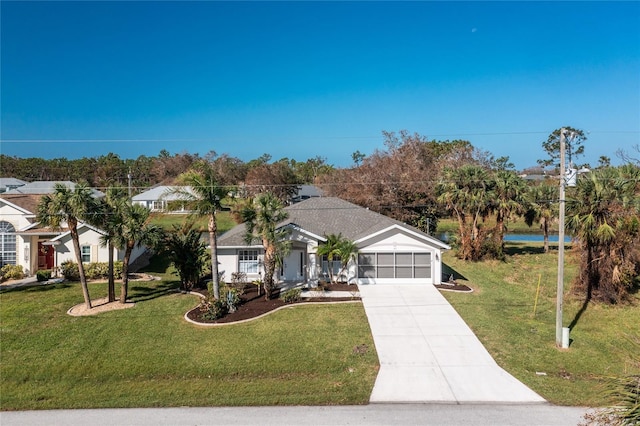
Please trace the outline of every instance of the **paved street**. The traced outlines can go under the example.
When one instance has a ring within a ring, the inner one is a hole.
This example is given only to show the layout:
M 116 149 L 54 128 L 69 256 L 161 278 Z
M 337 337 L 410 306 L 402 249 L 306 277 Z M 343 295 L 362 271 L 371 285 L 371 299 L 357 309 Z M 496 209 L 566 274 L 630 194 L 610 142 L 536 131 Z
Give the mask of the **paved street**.
M 567 407 L 556 407 L 545 404 L 526 405 L 446 404 L 373 404 L 366 406 L 298 407 L 237 407 L 203 408 L 125 409 L 0 412 L 0 423 L 4 426 L 30 426 L 53 425 L 76 426 L 117 426 L 134 425 L 138 426 L 245 425 L 281 426 L 286 425 L 397 425 L 452 426 L 457 425 L 494 426 L 575 426 L 580 422 L 585 410 L 581 408 Z

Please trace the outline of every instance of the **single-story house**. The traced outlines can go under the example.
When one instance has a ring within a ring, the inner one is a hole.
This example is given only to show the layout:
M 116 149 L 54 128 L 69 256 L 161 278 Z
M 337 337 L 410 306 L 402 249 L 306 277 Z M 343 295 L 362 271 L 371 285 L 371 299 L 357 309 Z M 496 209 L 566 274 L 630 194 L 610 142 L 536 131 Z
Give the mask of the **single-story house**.
M 288 238 L 291 242 L 291 250 L 284 260 L 276 278 L 281 282 L 295 282 L 315 286 L 319 281 L 327 279 L 329 268 L 339 272 L 339 260 L 329 265 L 327 259 L 317 254 L 317 248 L 326 241 L 326 235 L 339 234 L 357 245 L 359 251 L 356 261 L 350 262 L 343 280 L 350 283 L 365 284 L 440 284 L 442 279 L 442 251 L 451 249 L 447 244 L 411 226 L 338 198 L 328 197 L 314 197 L 284 208 L 290 216 L 277 227 L 289 229 Z M 259 241 L 248 246 L 244 239 L 247 228 L 242 224 L 233 228 L 218 238 L 218 253 L 219 271 L 225 280 L 230 280 L 233 273 L 244 272 L 249 280 L 261 279 L 264 274 L 264 248 Z
M 132 197 L 132 202 L 135 204 L 140 204 L 155 212 L 188 213 L 184 205 L 178 202 L 184 199 L 184 196 L 175 192 L 178 190 L 183 190 L 190 191 L 190 187 L 170 186 L 159 185 L 151 188 L 143 192 Z M 170 205 L 173 207 L 169 210 Z
M 58 268 L 67 260 L 76 260 L 70 233 L 65 223 L 60 229 L 54 229 L 40 225 L 36 220 L 37 205 L 44 194 L 28 193 L 17 193 L 9 191 L 0 195 L 0 267 L 6 264 L 21 265 L 26 275 L 33 275 L 39 270 Z M 80 222 L 78 226 L 82 258 L 85 263 L 108 261 L 108 249 L 100 244 L 100 237 L 105 233 L 98 228 Z M 124 251 L 114 249 L 114 259 L 121 261 L 124 257 Z M 137 247 L 132 254 L 131 261 L 135 260 L 145 249 Z M 44 185 L 42 187 L 52 187 L 52 185 Z
M 18 188 L 27 184 L 28 182 L 19 179 L 13 178 L 4 178 L 0 177 L 0 193 L 3 193 L 10 190 Z

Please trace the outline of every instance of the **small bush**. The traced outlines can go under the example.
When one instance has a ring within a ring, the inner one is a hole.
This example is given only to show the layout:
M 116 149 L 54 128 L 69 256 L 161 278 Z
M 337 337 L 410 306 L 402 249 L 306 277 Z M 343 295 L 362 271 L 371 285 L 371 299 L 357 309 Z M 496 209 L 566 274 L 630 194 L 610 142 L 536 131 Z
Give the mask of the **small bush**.
M 0 268 L 0 281 L 11 280 L 15 280 L 24 278 L 24 273 L 22 265 L 14 265 L 8 264 Z
M 221 289 L 220 296 L 222 301 L 225 305 L 229 313 L 230 312 L 235 312 L 238 306 L 240 305 L 241 301 L 239 292 L 235 288 L 226 286 Z
M 40 282 L 48 281 L 51 277 L 51 270 L 38 270 L 36 273 L 37 281 Z
M 218 299 L 213 298 L 213 296 L 209 296 L 200 301 L 199 309 L 202 313 L 204 318 L 210 320 L 215 320 L 221 318 L 228 313 L 227 305 L 222 301 Z
M 66 280 L 73 281 L 77 281 L 80 279 L 78 267 L 77 263 L 70 260 L 61 263 L 61 272 L 63 276 Z
M 86 278 L 91 280 L 98 279 L 106 279 L 108 276 L 108 263 L 104 262 L 95 262 L 91 263 L 85 264 L 85 274 Z
M 292 303 L 300 301 L 301 297 L 302 290 L 299 288 L 295 288 L 293 289 L 287 290 L 287 291 L 282 294 L 281 293 L 280 299 L 284 301 L 286 303 Z

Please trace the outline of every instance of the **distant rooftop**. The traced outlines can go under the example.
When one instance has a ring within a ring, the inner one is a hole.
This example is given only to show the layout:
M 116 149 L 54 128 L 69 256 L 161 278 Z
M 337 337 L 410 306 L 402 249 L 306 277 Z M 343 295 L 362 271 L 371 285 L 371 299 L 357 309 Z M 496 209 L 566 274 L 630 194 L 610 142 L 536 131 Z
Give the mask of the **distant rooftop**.
M 73 190 L 76 186 L 76 183 L 69 181 L 34 181 L 13 189 L 6 191 L 6 194 L 35 194 L 39 195 L 44 194 L 49 194 L 53 193 L 56 184 L 62 184 Z M 94 197 L 103 197 L 105 194 L 95 189 L 91 188 L 92 193 Z

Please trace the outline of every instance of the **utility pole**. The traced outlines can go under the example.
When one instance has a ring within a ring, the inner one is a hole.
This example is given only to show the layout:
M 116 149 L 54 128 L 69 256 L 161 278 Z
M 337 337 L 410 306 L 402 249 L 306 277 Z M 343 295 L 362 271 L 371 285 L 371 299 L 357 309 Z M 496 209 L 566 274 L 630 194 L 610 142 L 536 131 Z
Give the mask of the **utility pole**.
M 129 172 L 127 176 L 128 180 L 128 195 L 131 202 L 132 194 L 132 179 L 131 168 L 129 168 Z
M 565 139 L 565 130 L 563 127 L 560 132 L 560 169 L 559 204 L 559 232 L 558 255 L 558 264 L 556 314 L 556 347 L 563 347 L 562 329 L 563 315 L 564 270 L 564 249 L 565 227 Z

